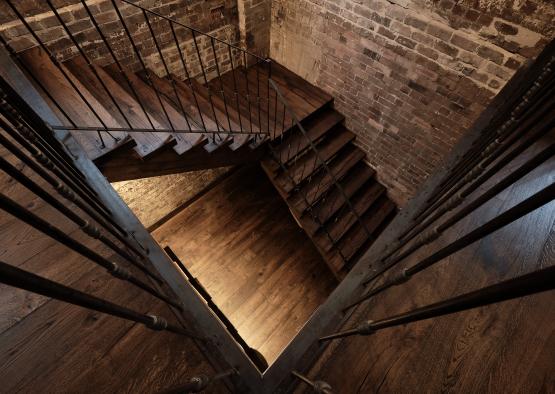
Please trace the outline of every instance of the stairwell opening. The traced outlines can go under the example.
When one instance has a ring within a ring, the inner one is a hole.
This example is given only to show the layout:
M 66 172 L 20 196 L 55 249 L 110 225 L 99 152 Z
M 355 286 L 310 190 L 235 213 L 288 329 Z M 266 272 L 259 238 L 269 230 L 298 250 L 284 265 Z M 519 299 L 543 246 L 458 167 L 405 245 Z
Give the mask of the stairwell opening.
M 311 315 L 327 298 L 338 282 L 310 240 L 290 214 L 287 207 L 258 164 L 227 168 L 111 183 L 116 190 L 167 253 L 181 264 L 191 281 L 199 284 L 198 293 L 221 314 L 220 319 L 229 326 L 230 333 L 236 329 L 238 342 L 244 341 L 247 348 L 255 350 L 249 354 L 262 371 L 265 363 L 271 364 L 302 327 Z M 256 361 L 257 353 L 261 355 L 264 362 Z

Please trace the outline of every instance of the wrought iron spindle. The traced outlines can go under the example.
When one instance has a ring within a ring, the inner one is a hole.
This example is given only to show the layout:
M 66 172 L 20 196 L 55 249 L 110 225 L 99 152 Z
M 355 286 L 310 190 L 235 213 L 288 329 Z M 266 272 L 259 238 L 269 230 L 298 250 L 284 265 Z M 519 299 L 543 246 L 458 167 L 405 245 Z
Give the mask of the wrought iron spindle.
M 233 129 L 231 124 L 231 120 L 229 114 L 226 96 L 224 91 L 224 87 L 220 71 L 219 63 L 218 58 L 215 47 L 215 42 L 214 38 L 210 38 L 210 43 L 215 63 L 215 67 L 219 84 L 220 86 L 220 90 L 222 98 L 224 104 L 224 108 L 229 128 L 230 133 L 232 133 Z
M 322 337 L 319 341 L 327 341 L 357 335 L 371 335 L 382 329 L 403 325 L 414 322 L 447 315 L 475 308 L 489 305 L 534 294 L 555 289 L 555 265 L 534 272 L 511 279 L 442 301 L 415 309 L 411 311 L 376 321 L 368 320 L 355 328 Z
M 69 287 L 34 274 L 0 261 L 0 283 L 10 286 L 22 289 L 61 301 L 93 310 L 113 316 L 140 323 L 153 330 L 170 332 L 201 340 L 205 339 L 180 327 L 173 325 L 160 316 L 143 314 L 134 311 L 125 307 Z
M 128 282 L 182 311 L 182 306 L 177 302 L 160 293 L 149 285 L 134 276 L 127 270 L 115 263 L 108 260 L 88 247 L 65 234 L 64 232 L 28 210 L 0 192 L 0 209 L 1 209 L 62 244 L 107 270 L 113 276 Z
M 549 203 L 555 199 L 555 182 L 494 218 L 444 247 L 410 267 L 398 273 L 381 285 L 373 289 L 344 309 L 353 307 L 393 286 L 397 286 L 406 282 L 413 276 L 418 273 L 437 263 L 456 252 L 487 236 L 539 208 Z M 372 274 L 372 276 L 364 282 L 365 285 L 375 278 L 377 274 Z

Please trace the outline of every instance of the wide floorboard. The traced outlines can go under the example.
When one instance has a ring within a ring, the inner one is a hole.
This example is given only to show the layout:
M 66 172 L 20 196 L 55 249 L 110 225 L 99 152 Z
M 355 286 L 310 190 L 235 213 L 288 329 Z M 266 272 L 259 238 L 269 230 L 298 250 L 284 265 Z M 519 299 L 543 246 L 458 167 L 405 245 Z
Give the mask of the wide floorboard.
M 258 166 L 240 169 L 152 233 L 162 246 L 170 246 L 183 263 L 208 291 L 215 302 L 231 321 L 248 344 L 262 353 L 270 364 L 294 336 L 317 307 L 324 302 L 335 286 L 335 279 L 308 238 L 292 218 L 286 206 Z

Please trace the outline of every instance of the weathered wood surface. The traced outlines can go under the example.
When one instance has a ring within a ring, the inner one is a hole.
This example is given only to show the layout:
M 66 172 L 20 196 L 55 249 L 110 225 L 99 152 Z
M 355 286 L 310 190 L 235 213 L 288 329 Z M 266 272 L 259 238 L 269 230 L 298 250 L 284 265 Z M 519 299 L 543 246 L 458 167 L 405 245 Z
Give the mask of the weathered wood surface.
M 192 273 L 206 288 L 216 303 L 236 327 L 248 344 L 261 352 L 271 363 L 300 328 L 312 312 L 324 301 L 335 285 L 335 281 L 311 243 L 291 217 L 285 205 L 260 170 L 256 167 L 241 170 L 229 177 L 218 186 L 152 233 L 161 245 L 169 245 Z
M 213 374 L 213 370 L 204 357 L 192 342 L 181 336 L 153 331 L 134 323 L 53 300 L 0 284 L 0 372 L 1 392 L 48 392 L 157 392 L 182 383 L 189 377 L 199 373 Z M 101 297 L 144 313 L 158 314 L 175 323 L 175 316 L 163 303 L 134 287 L 110 276 L 103 269 L 0 210 L 0 259 L 23 269 Z M 0 181 L 3 193 L 105 256 L 123 265 L 128 266 L 100 244 L 84 235 L 71 223 L 28 191 L 0 172 Z M 39 178 L 3 150 L 0 154 L 39 183 Z M 225 392 L 225 388 L 220 385 L 214 387 L 214 392 Z M 129 268 L 143 280 L 148 280 L 136 270 Z M 47 187 L 51 194 L 56 192 Z
M 354 337 L 338 341 L 329 347 L 309 375 L 327 381 L 340 393 L 450 392 L 463 393 L 518 393 L 555 392 L 555 306 L 553 291 L 541 294 L 405 326 L 384 330 L 369 337 Z M 358 309 L 348 326 L 362 319 L 379 319 L 536 270 L 555 263 L 555 201 L 466 248 L 433 267 L 417 275 L 407 284 L 389 289 Z M 523 200 L 555 180 L 555 158 L 551 160 L 480 208 L 472 215 L 460 222 L 440 239 L 407 259 L 401 267 L 408 266 Z M 550 141 L 555 140 L 555 134 L 549 136 L 508 166 L 505 170 L 474 193 L 471 198 L 480 194 Z M 304 387 L 299 386 L 297 392 L 307 392 Z

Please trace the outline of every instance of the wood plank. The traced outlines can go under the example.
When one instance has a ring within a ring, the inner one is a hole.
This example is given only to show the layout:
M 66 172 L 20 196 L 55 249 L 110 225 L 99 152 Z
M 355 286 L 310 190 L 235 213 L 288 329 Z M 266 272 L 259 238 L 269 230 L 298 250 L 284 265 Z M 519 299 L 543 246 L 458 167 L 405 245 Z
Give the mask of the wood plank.
M 135 92 L 151 118 L 155 119 L 161 126 L 164 130 L 184 130 L 201 131 L 201 129 L 196 127 L 187 117 L 187 116 L 174 108 L 164 96 L 157 94 L 153 87 L 145 82 L 134 73 L 127 71 L 125 77 L 120 73 L 116 65 L 113 64 L 103 67 L 120 85 L 124 89 L 131 95 Z M 178 154 L 182 154 L 198 144 L 203 143 L 204 137 L 202 133 L 174 133 L 168 132 L 172 135 L 176 142 L 173 148 Z M 127 83 L 127 79 L 132 84 Z
M 119 123 L 98 101 L 63 64 L 62 67 L 73 83 L 93 110 L 90 109 L 69 82 L 41 48 L 36 47 L 21 53 L 20 58 L 28 68 L 65 112 L 78 127 L 103 127 L 103 123 L 108 127 L 119 127 Z M 91 159 L 99 157 L 124 143 L 127 137 L 127 133 L 119 132 L 113 132 L 109 134 L 101 131 L 102 141 L 96 131 L 71 131 Z M 53 108 L 56 108 L 56 112 L 61 115 L 61 111 L 59 111 L 43 91 L 38 89 Z M 69 120 L 65 125 L 70 125 Z M 93 109 L 98 116 L 94 115 Z
M 276 150 L 276 154 L 279 158 L 280 162 L 287 165 L 296 155 L 301 153 L 309 147 L 309 141 L 316 143 L 328 132 L 344 120 L 343 115 L 330 108 L 317 117 L 306 122 L 302 122 L 306 132 L 306 136 L 295 127 L 284 141 L 279 144 Z M 275 160 L 269 159 L 265 164 L 267 168 L 271 169 L 275 172 L 279 171 L 280 165 Z
M 287 200 L 289 204 L 299 216 L 308 208 L 307 202 L 314 203 L 328 190 L 333 183 L 333 179 L 328 173 L 324 171 L 313 177 L 311 182 L 302 187 L 300 191 L 294 193 Z M 347 147 L 348 149 L 339 153 L 329 164 L 330 171 L 337 179 L 341 179 L 351 168 L 366 156 L 360 149 L 353 147 Z
M 343 128 L 339 128 L 336 132 L 330 133 L 316 146 L 316 151 L 312 149 L 307 150 L 306 153 L 296 160 L 292 159 L 292 164 L 288 166 L 287 172 L 279 175 L 275 178 L 275 183 L 281 187 L 286 193 L 290 193 L 294 188 L 308 178 L 314 173 L 323 168 L 324 164 L 329 160 L 355 138 L 354 134 Z
M 102 67 L 96 67 L 97 72 L 103 80 L 125 113 L 127 117 L 135 128 L 140 128 L 149 129 L 151 126 L 146 115 L 137 101 L 123 89 Z M 172 141 L 173 137 L 169 133 L 161 132 L 132 132 L 131 137 L 138 144 L 134 149 L 141 159 L 146 157 L 161 147 Z M 163 127 L 156 120 L 151 118 L 153 124 L 155 129 L 160 129 Z
M 341 209 L 345 204 L 345 198 L 342 192 L 335 186 L 327 195 L 312 208 L 311 215 L 305 213 L 301 219 L 302 227 L 312 236 L 319 228 L 318 222 L 312 218 L 313 216 L 317 218 L 320 223 L 325 223 Z M 364 163 L 360 163 L 351 170 L 346 178 L 340 182 L 340 184 L 347 198 L 351 199 L 357 191 L 374 176 L 375 171 Z M 377 183 L 372 182 L 373 185 Z

